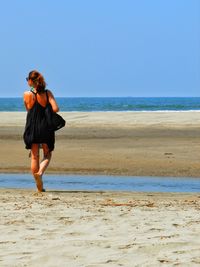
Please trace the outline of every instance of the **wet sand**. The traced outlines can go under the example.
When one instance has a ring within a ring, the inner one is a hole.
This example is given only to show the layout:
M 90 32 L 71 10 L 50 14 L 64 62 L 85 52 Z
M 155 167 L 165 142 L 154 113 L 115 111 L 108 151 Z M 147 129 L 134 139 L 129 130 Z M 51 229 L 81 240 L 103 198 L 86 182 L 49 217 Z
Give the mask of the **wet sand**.
M 200 177 L 200 112 L 89 112 L 67 112 L 62 114 L 65 118 L 67 123 L 66 127 L 56 133 L 56 146 L 48 172 L 55 173 L 106 174 L 140 176 L 171 176 Z M 30 160 L 28 157 L 28 151 L 24 149 L 24 144 L 22 138 L 26 113 L 20 112 L 0 112 L 0 145 L 1 149 L 0 160 L 0 172 L 29 172 Z
M 122 266 L 126 267 L 141 266 L 200 266 L 200 194 L 151 193 L 83 192 L 51 191 L 44 193 L 35 193 L 31 190 L 22 190 L 0 189 L 0 205 L 1 221 L 0 228 L 1 232 L 0 243 L 0 266 L 65 266 L 78 267 L 107 266 L 111 267 Z

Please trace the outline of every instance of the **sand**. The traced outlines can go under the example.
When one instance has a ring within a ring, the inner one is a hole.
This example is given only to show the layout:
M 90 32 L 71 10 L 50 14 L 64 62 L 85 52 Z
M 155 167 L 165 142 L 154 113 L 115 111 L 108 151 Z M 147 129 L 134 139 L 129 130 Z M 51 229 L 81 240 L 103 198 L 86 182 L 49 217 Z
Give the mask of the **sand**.
M 99 267 L 169 266 L 200 266 L 200 194 L 170 193 L 102 192 L 48 191 L 44 193 L 37 193 L 33 190 L 7 189 L 0 189 L 0 233 L 0 266 L 10 267 L 33 266 Z M 84 113 L 72 112 L 63 114 L 67 122 L 67 127 L 56 133 L 56 147 L 48 172 L 61 173 L 105 174 L 149 176 L 175 176 L 200 177 L 200 112 L 101 112 Z M 16 113 L 0 112 L 0 172 L 29 172 L 30 160 L 24 146 L 22 138 L 26 114 L 22 112 Z
M 82 192 L 52 191 L 37 194 L 30 190 L 0 189 L 0 208 L 1 218 L 0 229 L 1 233 L 0 240 L 0 266 L 8 267 L 30 266 L 43 266 L 98 267 L 107 266 L 111 267 L 122 266 L 127 267 L 140 266 L 200 266 L 200 195 L 196 194 L 155 193 L 99 192 Z
M 48 172 L 55 173 L 106 174 L 121 175 L 144 176 L 161 176 L 200 177 L 200 112 L 88 112 L 66 112 L 61 113 L 66 120 L 67 124 L 65 128 L 56 133 L 56 146 Z M 24 149 L 24 144 L 22 138 L 24 128 L 26 113 L 22 112 L 0 112 L 0 145 L 1 149 L 0 160 L 0 172 L 29 172 L 30 160 L 28 157 L 28 151 Z

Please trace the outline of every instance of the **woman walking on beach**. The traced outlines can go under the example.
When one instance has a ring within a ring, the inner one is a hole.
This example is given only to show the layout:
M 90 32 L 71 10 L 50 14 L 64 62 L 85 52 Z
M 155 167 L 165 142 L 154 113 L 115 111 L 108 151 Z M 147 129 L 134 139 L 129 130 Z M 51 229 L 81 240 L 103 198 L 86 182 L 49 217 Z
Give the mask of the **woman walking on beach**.
M 44 78 L 37 70 L 31 71 L 26 79 L 31 89 L 32 90 L 24 92 L 24 103 L 27 111 L 27 115 L 25 129 L 23 137 L 27 149 L 31 149 L 31 170 L 36 182 L 37 188 L 40 193 L 45 191 L 43 187 L 42 176 L 48 166 L 51 159 L 51 154 L 54 149 L 55 137 L 55 131 L 48 128 L 45 113 L 46 104 L 50 103 L 51 104 L 53 112 L 58 112 L 59 108 L 51 91 L 45 89 L 46 85 Z M 43 150 L 43 158 L 41 162 L 39 160 L 39 150 L 40 146 Z

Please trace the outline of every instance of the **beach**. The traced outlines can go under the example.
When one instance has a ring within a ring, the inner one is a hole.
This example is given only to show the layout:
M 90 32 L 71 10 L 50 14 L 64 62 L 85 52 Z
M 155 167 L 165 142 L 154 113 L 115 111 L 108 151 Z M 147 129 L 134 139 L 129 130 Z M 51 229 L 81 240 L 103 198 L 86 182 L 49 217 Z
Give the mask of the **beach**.
M 100 192 L 88 191 L 69 191 L 47 189 L 46 193 L 37 193 L 35 189 L 10 189 L 0 188 L 1 231 L 0 244 L 0 266 L 10 267 L 33 266 L 46 266 L 95 267 L 106 266 L 111 267 L 122 266 L 126 267 L 141 266 L 200 266 L 200 261 L 199 251 L 200 247 L 200 193 L 169 193 L 104 191 Z M 52 160 L 47 173 L 90 174 L 145 176 L 200 177 L 200 112 L 67 112 L 62 114 L 66 121 L 66 127 L 56 133 L 56 145 Z M 22 112 L 0 112 L 0 173 L 30 173 L 30 164 L 29 151 L 25 150 L 22 136 L 24 128 L 26 113 Z
M 170 193 L 98 192 L 50 191 L 44 193 L 36 193 L 32 190 L 8 189 L 0 189 L 1 232 L 0 243 L 0 266 L 47 266 L 94 267 L 107 266 L 111 267 L 122 266 L 126 267 L 141 266 L 200 266 L 200 261 L 199 249 L 200 245 L 200 194 Z
M 200 112 L 63 112 L 62 114 L 66 121 L 66 127 L 56 132 L 56 144 L 51 164 L 48 169 L 49 173 L 107 174 L 118 175 L 145 176 L 200 177 Z M 25 149 L 22 137 L 25 123 L 26 112 L 0 112 L 0 145 L 1 149 L 0 162 L 0 172 L 30 172 L 30 158 L 28 157 L 29 151 Z

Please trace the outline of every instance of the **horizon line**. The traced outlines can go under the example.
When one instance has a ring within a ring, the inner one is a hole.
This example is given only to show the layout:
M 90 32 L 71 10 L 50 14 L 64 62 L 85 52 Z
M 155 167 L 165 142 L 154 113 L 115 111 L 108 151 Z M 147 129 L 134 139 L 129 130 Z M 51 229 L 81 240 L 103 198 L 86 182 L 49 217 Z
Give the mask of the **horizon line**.
M 56 96 L 54 93 L 55 98 L 191 98 L 200 97 L 200 96 Z M 0 96 L 0 98 L 23 98 L 23 96 Z

